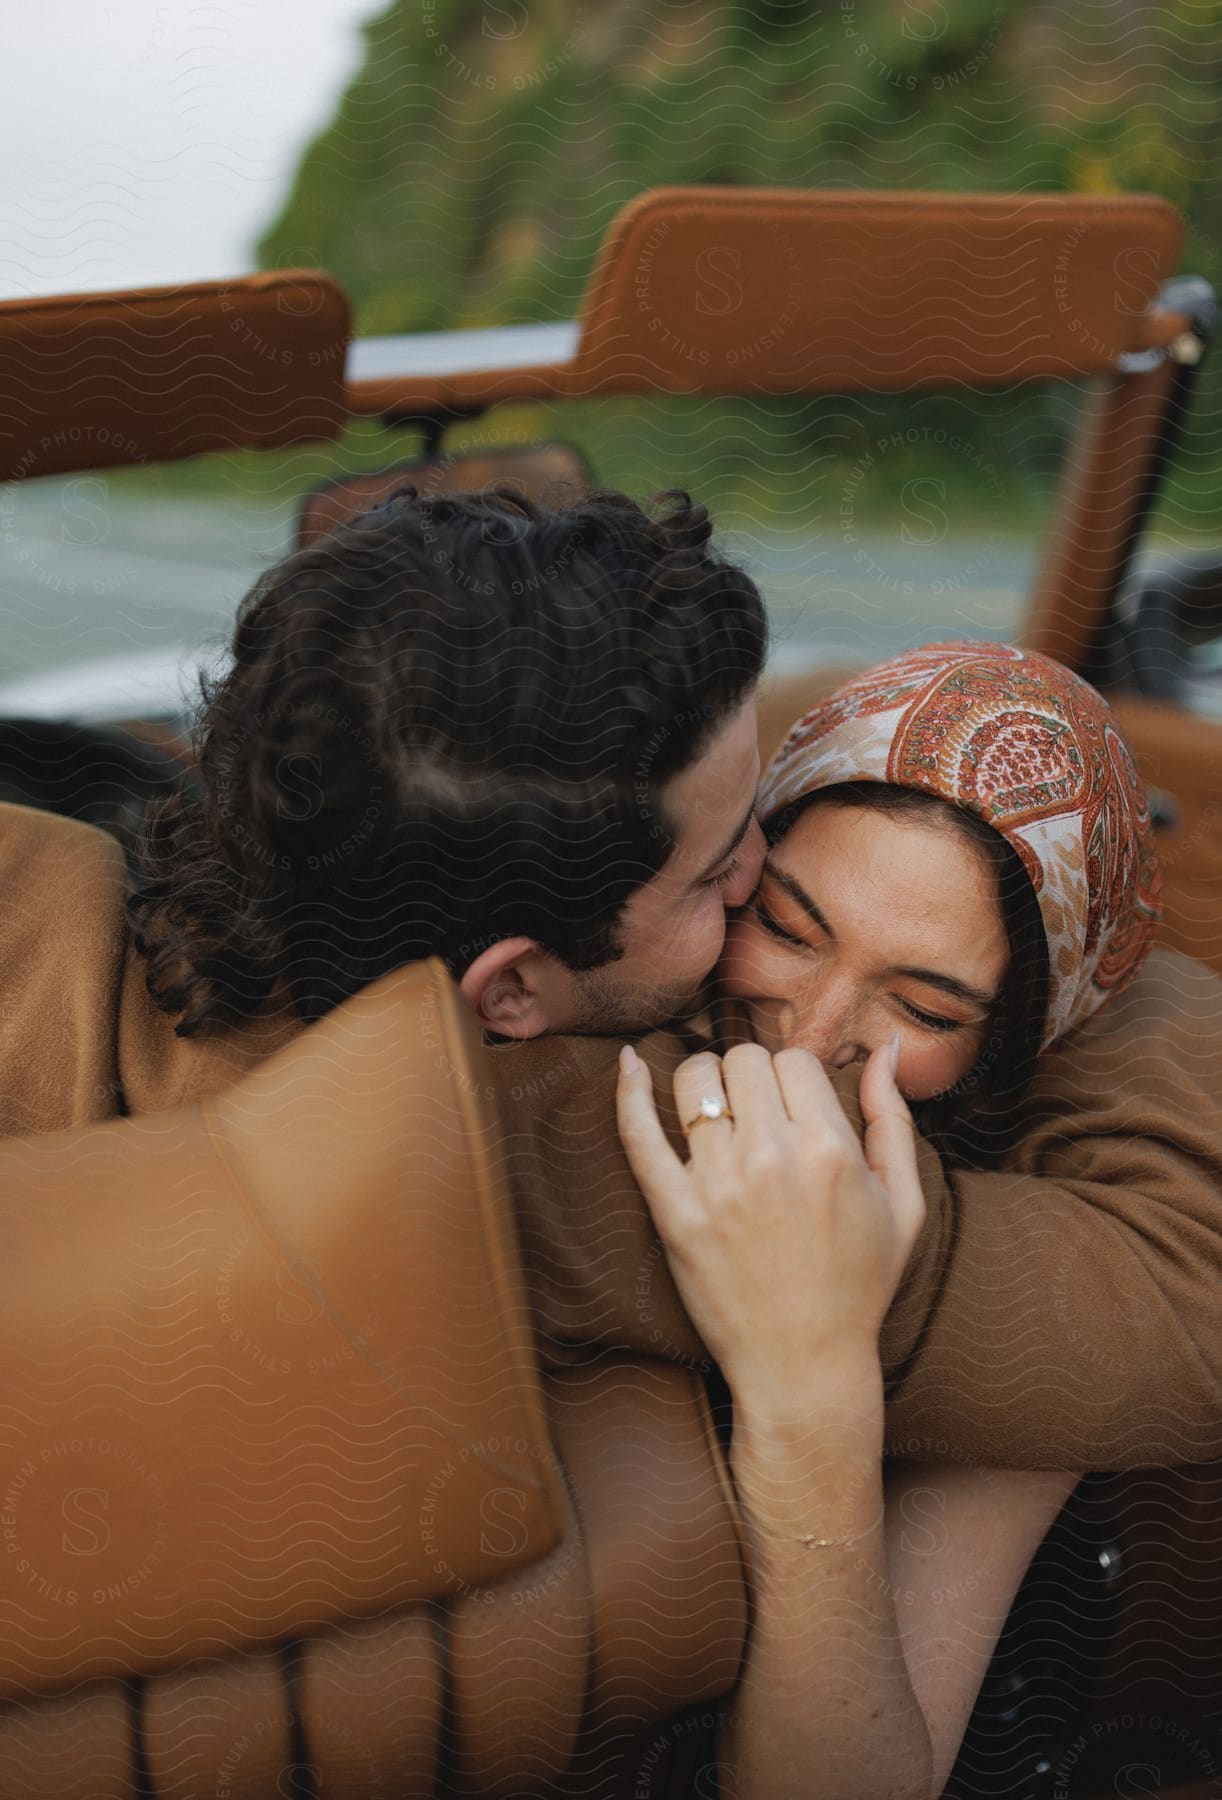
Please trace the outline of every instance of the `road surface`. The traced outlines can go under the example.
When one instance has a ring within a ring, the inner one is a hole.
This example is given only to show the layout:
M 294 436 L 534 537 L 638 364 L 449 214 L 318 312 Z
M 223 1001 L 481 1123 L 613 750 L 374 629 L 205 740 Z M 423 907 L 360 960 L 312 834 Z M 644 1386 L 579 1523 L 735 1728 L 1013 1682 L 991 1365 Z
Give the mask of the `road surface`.
M 290 546 L 298 501 L 150 500 L 136 504 L 99 473 L 0 487 L 0 706 L 11 714 L 28 695 L 55 695 L 47 678 L 72 669 L 72 694 L 128 671 L 135 686 L 163 683 L 180 658 L 190 663 L 222 656 L 238 603 L 259 573 Z M 834 520 L 825 531 L 800 535 L 739 531 L 722 534 L 724 547 L 748 566 L 769 601 L 779 662 L 870 660 L 937 636 L 1009 637 L 1021 622 L 1036 547 L 1022 539 L 950 534 L 930 544 L 840 533 Z

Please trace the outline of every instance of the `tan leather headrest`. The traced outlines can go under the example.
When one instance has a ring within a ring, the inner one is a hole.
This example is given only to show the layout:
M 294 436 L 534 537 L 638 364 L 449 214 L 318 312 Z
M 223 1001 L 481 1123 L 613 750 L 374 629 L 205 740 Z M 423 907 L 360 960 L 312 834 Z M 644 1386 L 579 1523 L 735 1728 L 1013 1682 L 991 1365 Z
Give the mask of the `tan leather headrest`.
M 0 1145 L 3 1257 L 0 1261 L 0 1356 L 10 1400 L 1 1422 L 0 1697 L 36 1693 L 105 1673 L 144 1673 L 420 1599 L 533 1562 L 557 1544 L 566 1519 L 549 1441 L 506 1193 L 493 1154 L 496 1115 L 478 1077 L 476 1025 L 439 963 L 404 968 L 333 1012 L 224 1094 L 205 1105 Z
M 0 481 L 25 480 L 82 469 L 146 463 L 244 447 L 267 447 L 338 436 L 346 418 L 343 377 L 351 324 L 348 299 L 335 279 L 318 270 L 283 270 L 219 282 L 0 302 L 0 382 L 5 414 L 0 446 Z
M 580 342 L 568 383 L 572 394 L 628 392 L 793 393 L 991 383 L 1081 375 L 1111 369 L 1117 355 L 1146 341 L 1145 309 L 1176 268 L 1184 222 L 1169 203 L 1152 195 L 1107 196 L 796 190 L 757 188 L 662 188 L 643 195 L 619 214 L 604 243 L 585 297 Z

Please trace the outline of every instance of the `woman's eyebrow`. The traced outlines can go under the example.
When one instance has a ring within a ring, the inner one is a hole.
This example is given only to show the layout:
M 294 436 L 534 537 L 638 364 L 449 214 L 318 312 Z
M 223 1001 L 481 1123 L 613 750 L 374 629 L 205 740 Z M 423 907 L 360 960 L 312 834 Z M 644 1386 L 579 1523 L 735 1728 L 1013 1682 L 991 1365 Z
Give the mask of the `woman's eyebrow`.
M 895 966 L 890 973 L 916 980 L 987 1011 L 995 1004 L 996 996 L 952 976 L 919 967 Z
M 920 967 L 895 966 L 888 972 L 919 981 L 967 1003 L 988 1011 L 995 1004 L 996 996 L 952 976 Z M 808 916 L 833 940 L 835 934 L 818 906 L 796 879 L 769 860 L 765 865 L 764 872 L 784 888 Z
M 768 859 L 764 867 L 764 872 L 784 888 L 797 903 L 828 936 L 834 938 L 835 934 L 827 920 L 817 905 L 797 880 Z

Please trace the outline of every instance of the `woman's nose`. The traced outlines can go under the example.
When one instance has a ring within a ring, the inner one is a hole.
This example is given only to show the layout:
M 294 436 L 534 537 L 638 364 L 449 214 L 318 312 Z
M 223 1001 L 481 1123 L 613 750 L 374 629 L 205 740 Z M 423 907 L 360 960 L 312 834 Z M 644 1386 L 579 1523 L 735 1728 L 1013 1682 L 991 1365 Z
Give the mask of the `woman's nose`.
M 858 1060 L 862 1052 L 856 1020 L 857 1008 L 851 991 L 833 981 L 822 982 L 817 992 L 811 996 L 800 1040 L 801 1044 L 812 1052 L 825 1067 L 842 1068 Z

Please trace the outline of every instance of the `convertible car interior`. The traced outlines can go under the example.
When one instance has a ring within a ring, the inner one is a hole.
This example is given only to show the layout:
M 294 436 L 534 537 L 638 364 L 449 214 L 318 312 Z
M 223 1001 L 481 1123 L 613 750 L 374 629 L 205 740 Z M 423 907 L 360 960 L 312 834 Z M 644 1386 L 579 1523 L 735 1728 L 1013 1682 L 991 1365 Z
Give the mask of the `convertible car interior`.
M 544 1364 L 536 1354 L 483 1045 L 442 967 L 410 967 L 329 1016 L 269 1062 L 240 1117 L 190 1108 L 157 1119 L 167 1179 L 157 1194 L 129 1192 L 96 1127 L 97 1178 L 87 1211 L 46 1205 L 77 1150 L 58 1135 L 0 1143 L 0 1189 L 24 1236 L 25 1266 L 0 1314 L 11 1407 L 6 1435 L 0 1696 L 0 1790 L 27 1800 L 376 1795 L 597 1796 L 607 1746 L 635 1733 L 657 1793 L 685 1793 L 680 1720 L 731 1689 L 748 1641 L 752 1571 L 725 1455 L 725 1406 L 700 1372 L 665 1360 L 601 1354 Z M 411 441 L 403 462 L 301 494 L 297 538 L 303 544 L 404 486 L 457 491 L 507 479 L 539 497 L 593 486 L 597 474 L 563 444 L 445 453 L 446 432 L 517 401 L 693 394 L 749 397 L 1088 382 L 1020 638 L 1105 687 L 1153 792 L 1166 866 L 1166 941 L 1222 970 L 1222 844 L 1215 799 L 1222 719 L 1192 702 L 1193 647 L 1221 628 L 1222 554 L 1193 554 L 1155 578 L 1138 567 L 1140 540 L 1180 434 L 1215 318 L 1211 289 L 1178 271 L 1184 224 L 1156 197 L 662 188 L 633 200 L 607 231 L 576 323 L 362 341 L 339 283 L 310 268 L 183 287 L 0 303 L 0 483 L 339 439 L 357 418 L 399 426 Z M 996 1653 L 947 1792 L 955 1796 L 1205 1796 L 1222 1790 L 1222 1468 L 1087 1476 L 1030 1568 Z M 179 709 L 103 722 L 84 709 L 60 719 L 0 718 L 0 797 L 103 826 L 134 860 L 143 808 L 169 784 L 194 780 L 190 719 Z M 693 260 L 710 244 L 733 248 L 744 296 L 732 319 L 656 297 L 684 295 Z M 768 674 L 761 697 L 762 754 L 841 670 L 813 667 Z M 33 1429 L 81 1500 L 71 1526 L 38 1499 L 48 1465 L 21 1452 Z M 110 1491 L 109 1542 L 82 1588 L 71 1533 L 96 1527 L 87 1496 Z M 407 1085 L 388 1093 L 382 1053 L 393 1018 L 421 1045 Z M 156 1288 L 177 1242 L 170 1305 L 114 1312 L 99 1297 Z M 362 1148 L 389 1130 L 395 1117 L 394 1182 L 362 1180 Z M 776 292 L 790 282 L 803 294 L 803 331 L 775 332 Z M 47 1379 L 70 1320 L 71 1379 Z M 207 1158 L 207 1186 L 174 1174 Z

